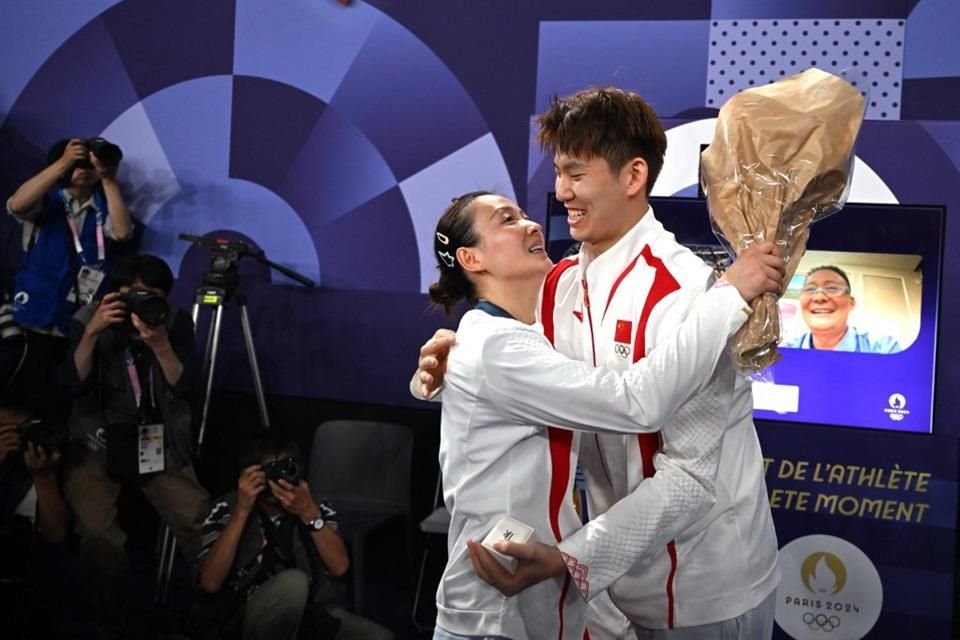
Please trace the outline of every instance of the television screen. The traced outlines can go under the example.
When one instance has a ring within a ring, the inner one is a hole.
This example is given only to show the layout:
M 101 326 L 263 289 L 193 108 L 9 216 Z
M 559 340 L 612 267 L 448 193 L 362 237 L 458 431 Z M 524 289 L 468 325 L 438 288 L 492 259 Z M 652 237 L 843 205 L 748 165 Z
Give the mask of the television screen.
M 843 210 L 813 225 L 807 249 L 780 302 L 782 332 L 779 362 L 754 378 L 755 417 L 760 419 L 928 433 L 932 430 L 944 211 L 942 207 L 894 205 L 848 204 Z M 650 198 L 656 217 L 686 245 L 708 262 L 722 268 L 728 257 L 711 229 L 705 201 L 698 198 Z M 546 232 L 550 255 L 555 261 L 576 248 L 569 235 L 564 207 L 549 194 Z

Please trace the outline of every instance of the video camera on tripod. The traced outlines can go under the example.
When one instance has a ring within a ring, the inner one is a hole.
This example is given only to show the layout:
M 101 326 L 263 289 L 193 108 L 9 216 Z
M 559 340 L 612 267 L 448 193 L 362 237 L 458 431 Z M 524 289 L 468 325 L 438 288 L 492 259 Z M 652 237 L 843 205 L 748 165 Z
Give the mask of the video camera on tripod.
M 223 239 L 208 238 L 182 233 L 179 238 L 207 248 L 211 250 L 211 263 L 208 271 L 203 278 L 203 284 L 224 289 L 228 297 L 233 295 L 237 286 L 237 264 L 242 257 L 249 257 L 278 271 L 305 286 L 314 287 L 314 282 L 292 270 L 275 263 L 266 258 L 263 250 L 256 250 L 246 242 Z

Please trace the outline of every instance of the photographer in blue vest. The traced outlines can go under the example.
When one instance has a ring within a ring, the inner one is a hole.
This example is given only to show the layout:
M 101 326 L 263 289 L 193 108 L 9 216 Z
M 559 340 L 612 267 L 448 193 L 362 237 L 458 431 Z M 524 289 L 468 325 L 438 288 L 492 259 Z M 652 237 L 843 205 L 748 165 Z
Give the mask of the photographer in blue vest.
M 48 372 L 65 357 L 68 345 L 66 338 L 72 316 L 77 309 L 98 297 L 110 268 L 117 242 L 124 242 L 133 237 L 133 222 L 122 195 L 116 176 L 122 154 L 119 147 L 101 138 L 87 140 L 75 139 L 57 141 L 49 150 L 47 167 L 21 185 L 6 202 L 7 212 L 21 224 L 23 256 L 15 277 L 14 298 L 14 320 L 27 331 L 28 348 L 34 352 L 31 356 L 45 363 Z

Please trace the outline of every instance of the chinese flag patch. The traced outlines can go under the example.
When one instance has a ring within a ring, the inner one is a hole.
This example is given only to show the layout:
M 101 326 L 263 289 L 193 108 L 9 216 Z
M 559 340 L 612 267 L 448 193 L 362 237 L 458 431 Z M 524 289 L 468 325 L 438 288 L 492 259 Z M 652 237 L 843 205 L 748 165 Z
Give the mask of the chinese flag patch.
M 614 340 L 617 343 L 621 343 L 630 344 L 632 341 L 632 321 L 624 320 L 617 320 L 616 324 Z

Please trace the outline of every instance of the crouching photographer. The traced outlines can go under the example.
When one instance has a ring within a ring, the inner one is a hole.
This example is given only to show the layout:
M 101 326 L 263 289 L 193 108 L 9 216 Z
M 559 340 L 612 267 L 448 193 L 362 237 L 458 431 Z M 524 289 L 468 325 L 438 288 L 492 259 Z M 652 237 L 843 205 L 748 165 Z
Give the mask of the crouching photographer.
M 191 401 L 199 375 L 192 320 L 185 310 L 170 308 L 165 301 L 174 284 L 172 272 L 164 261 L 148 254 L 122 258 L 110 274 L 115 291 L 77 311 L 70 332 L 71 346 L 64 376 L 76 396 L 69 422 L 71 438 L 82 444 L 82 455 L 66 467 L 65 495 L 76 519 L 76 528 L 81 540 L 82 571 L 94 601 L 100 638 L 121 636 L 125 627 L 127 558 L 124 549 L 126 536 L 118 521 L 118 500 L 124 484 L 139 490 L 171 529 L 185 558 L 191 563 L 200 549 L 200 530 L 210 499 L 198 481 L 192 465 L 192 424 Z
M 28 394 L 12 386 L 0 390 L 0 611 L 4 611 L 4 632 L 11 637 L 46 637 L 54 634 L 54 604 L 61 595 L 57 577 L 50 568 L 62 560 L 61 543 L 67 534 L 69 521 L 68 512 L 62 493 L 59 473 L 63 432 L 51 423 L 38 419 L 32 404 L 24 401 Z
M 200 601 L 195 622 L 197 638 L 291 639 L 314 640 L 392 639 L 392 632 L 373 622 L 347 612 L 339 606 L 343 586 L 335 579 L 347 571 L 349 563 L 346 547 L 337 530 L 336 511 L 324 500 L 318 505 L 311 496 L 297 444 L 271 431 L 258 435 L 246 457 L 236 490 L 215 501 L 203 527 L 203 549 L 200 556 L 200 586 L 206 594 Z
M 8 534 L 20 538 L 16 530 L 25 530 L 31 539 L 35 531 L 47 542 L 55 543 L 62 542 L 66 536 L 68 524 L 68 511 L 59 486 L 57 474 L 61 457 L 61 444 L 54 428 L 39 419 L 34 419 L 32 410 L 0 400 L 0 488 L 0 537 L 7 541 Z M 25 559 L 24 555 L 10 553 L 9 562 L 0 563 L 7 570 L 17 562 Z M 12 550 L 5 544 L 1 552 L 5 554 Z M 29 540 L 26 547 L 18 545 L 20 551 L 29 550 Z

